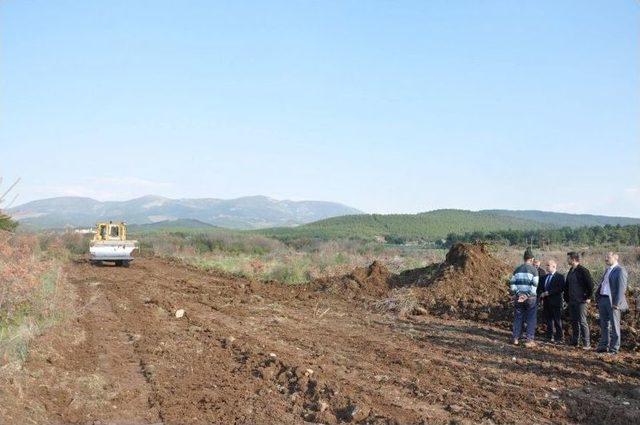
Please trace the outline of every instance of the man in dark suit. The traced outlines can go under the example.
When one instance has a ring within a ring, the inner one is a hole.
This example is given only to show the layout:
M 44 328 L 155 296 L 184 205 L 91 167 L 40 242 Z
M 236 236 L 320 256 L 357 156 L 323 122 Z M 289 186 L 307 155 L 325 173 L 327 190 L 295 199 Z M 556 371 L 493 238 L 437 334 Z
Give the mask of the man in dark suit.
M 600 319 L 601 337 L 597 348 L 597 352 L 608 352 L 612 354 L 617 354 L 620 348 L 621 339 L 620 336 L 620 330 L 621 312 L 629 309 L 625 294 L 627 287 L 627 273 L 626 269 L 618 264 L 618 254 L 610 252 L 605 256 L 605 261 L 608 266 L 604 274 L 600 284 L 596 292 Z
M 565 299 L 568 303 L 570 317 L 572 328 L 572 334 L 571 345 L 578 347 L 581 338 L 583 341 L 583 350 L 591 350 L 590 339 L 590 331 L 587 319 L 587 310 L 590 303 L 593 291 L 593 281 L 589 270 L 580 264 L 580 254 L 576 252 L 569 252 L 567 255 L 567 261 L 570 267 L 565 280 Z
M 563 335 L 562 318 L 563 294 L 565 287 L 565 279 L 563 275 L 557 272 L 557 262 L 554 260 L 549 260 L 546 265 L 548 273 L 541 278 L 538 288 L 538 295 L 543 304 L 543 314 L 546 325 L 546 339 L 557 344 L 563 344 Z

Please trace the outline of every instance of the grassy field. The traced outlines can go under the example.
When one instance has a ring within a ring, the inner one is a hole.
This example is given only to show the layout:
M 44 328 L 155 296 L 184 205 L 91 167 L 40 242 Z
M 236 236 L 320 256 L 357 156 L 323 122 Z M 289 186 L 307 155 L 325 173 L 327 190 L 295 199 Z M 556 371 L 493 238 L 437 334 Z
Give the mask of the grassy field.
M 287 244 L 276 239 L 254 234 L 235 232 L 198 233 L 194 231 L 170 232 L 154 232 L 135 235 L 140 241 L 142 252 L 163 256 L 178 258 L 185 262 L 206 269 L 216 269 L 233 275 L 263 280 L 275 280 L 292 284 L 304 283 L 322 276 L 342 274 L 351 270 L 356 266 L 368 265 L 376 259 L 383 260 L 394 272 L 423 266 L 430 262 L 442 260 L 445 250 L 414 246 L 404 246 L 349 240 L 324 241 L 320 240 L 297 240 Z

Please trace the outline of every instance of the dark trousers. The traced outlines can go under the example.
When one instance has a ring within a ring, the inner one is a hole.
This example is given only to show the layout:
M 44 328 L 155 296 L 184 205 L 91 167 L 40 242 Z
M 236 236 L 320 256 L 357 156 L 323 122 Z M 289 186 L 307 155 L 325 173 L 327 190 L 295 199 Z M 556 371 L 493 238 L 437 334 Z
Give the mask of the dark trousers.
M 523 324 L 526 323 L 526 341 L 534 341 L 536 325 L 536 297 L 531 297 L 521 303 L 516 301 L 514 304 L 514 310 L 513 339 L 519 339 L 522 331 Z
M 546 325 L 546 338 L 550 340 L 554 339 L 557 343 L 563 340 L 562 313 L 562 306 L 552 306 L 549 301 L 544 301 L 543 306 L 543 315 Z
M 618 352 L 620 348 L 620 344 L 621 340 L 620 335 L 620 326 L 621 314 L 620 310 L 613 309 L 609 296 L 600 296 L 598 303 L 600 321 L 601 335 L 600 340 L 598 345 L 598 349 L 607 350 L 611 352 Z
M 582 337 L 584 347 L 585 346 L 590 346 L 590 332 L 587 320 L 587 303 L 569 303 L 569 312 L 572 328 L 572 334 L 571 341 L 572 345 L 578 345 Z

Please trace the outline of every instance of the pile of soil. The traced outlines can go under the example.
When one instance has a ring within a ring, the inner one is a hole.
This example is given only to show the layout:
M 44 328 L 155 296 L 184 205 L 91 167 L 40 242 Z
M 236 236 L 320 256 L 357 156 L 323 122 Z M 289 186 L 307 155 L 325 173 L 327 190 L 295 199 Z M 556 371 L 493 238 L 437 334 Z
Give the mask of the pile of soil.
M 337 278 L 320 279 L 315 282 L 316 289 L 323 291 L 342 294 L 351 297 L 361 296 L 380 297 L 386 294 L 390 288 L 390 283 L 393 276 L 391 272 L 379 261 L 375 261 L 367 267 L 358 267 L 348 274 Z
M 479 320 L 504 321 L 511 319 L 512 309 L 509 296 L 508 279 L 512 271 L 508 265 L 491 255 L 485 244 L 471 244 L 459 243 L 452 247 L 429 281 L 422 283 L 417 281 L 423 288 L 419 293 L 423 307 L 433 314 Z
M 451 316 L 468 319 L 502 321 L 511 320 L 512 309 L 509 302 L 508 281 L 511 271 L 509 266 L 492 256 L 484 244 L 471 244 L 459 243 L 451 248 L 443 263 L 405 271 L 397 275 L 393 274 L 380 262 L 374 261 L 370 266 L 357 268 L 349 274 L 336 278 L 322 279 L 315 282 L 315 289 L 338 294 L 351 298 L 360 297 L 371 297 L 378 298 L 394 296 L 390 289 L 412 287 L 421 311 L 445 317 Z

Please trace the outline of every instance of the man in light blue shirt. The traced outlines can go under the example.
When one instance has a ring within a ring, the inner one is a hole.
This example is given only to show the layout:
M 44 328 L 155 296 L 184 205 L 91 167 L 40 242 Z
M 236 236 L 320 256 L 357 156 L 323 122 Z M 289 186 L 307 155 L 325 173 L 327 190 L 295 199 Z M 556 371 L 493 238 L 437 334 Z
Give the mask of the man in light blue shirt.
M 600 319 L 601 337 L 597 348 L 597 352 L 602 353 L 608 352 L 611 354 L 617 354 L 620 348 L 621 341 L 620 330 L 621 312 L 628 309 L 628 305 L 625 294 L 627 286 L 627 273 L 626 269 L 618 264 L 619 255 L 610 251 L 605 257 L 605 261 L 608 266 L 604 274 L 600 284 L 596 292 Z

